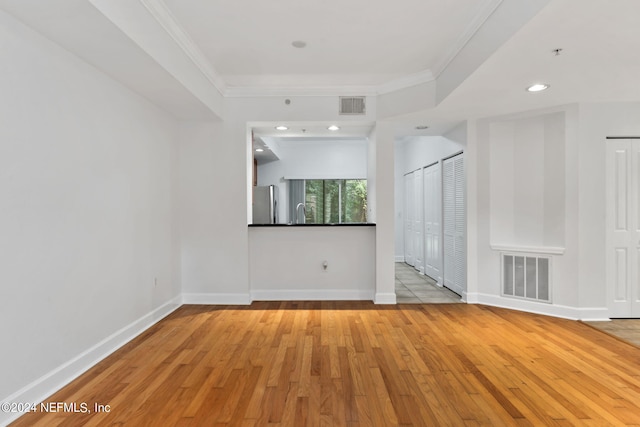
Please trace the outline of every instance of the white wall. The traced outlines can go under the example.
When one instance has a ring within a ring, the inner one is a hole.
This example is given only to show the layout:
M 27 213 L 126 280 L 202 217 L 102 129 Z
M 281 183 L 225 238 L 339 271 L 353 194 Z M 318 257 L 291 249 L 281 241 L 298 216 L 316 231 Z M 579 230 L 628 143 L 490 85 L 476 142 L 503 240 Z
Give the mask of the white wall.
M 177 126 L 174 119 L 87 64 L 0 12 L 0 54 L 2 58 L 0 85 L 0 233 L 2 240 L 0 247 L 0 322 L 5 328 L 0 356 L 0 401 L 37 402 L 178 305 L 180 292 L 179 246 L 175 197 L 177 189 Z M 0 425 L 4 422 L 9 414 L 0 414 Z
M 369 136 L 368 185 L 368 199 L 369 221 L 376 222 L 376 261 L 375 265 L 376 271 L 376 289 L 375 302 L 379 304 L 396 304 L 394 277 L 395 272 L 394 257 L 394 164 L 395 153 L 393 124 L 383 121 L 378 121 L 374 129 Z
M 406 137 L 403 142 L 398 142 L 399 153 L 403 158 L 401 175 L 434 163 L 454 154 L 464 150 L 465 145 L 464 141 L 457 142 L 441 136 L 425 136 L 421 137 Z
M 477 284 L 482 302 L 573 318 L 598 319 L 607 317 L 607 299 L 605 253 L 606 234 L 605 229 L 606 190 L 605 185 L 605 149 L 607 136 L 640 136 L 640 127 L 637 118 L 640 113 L 640 103 L 602 103 L 574 105 L 541 111 L 532 111 L 507 118 L 513 124 L 537 121 L 541 129 L 546 118 L 560 114 L 564 115 L 565 141 L 557 141 L 557 135 L 538 142 L 548 149 L 552 140 L 564 148 L 563 164 L 550 165 L 548 156 L 538 156 L 536 160 L 525 156 L 527 162 L 531 162 L 539 168 L 546 164 L 542 178 L 551 185 L 537 186 L 531 197 L 541 198 L 540 190 L 547 195 L 564 187 L 563 200 L 553 198 L 546 204 L 555 206 L 552 211 L 538 212 L 539 227 L 546 229 L 548 225 L 547 218 L 549 214 L 556 217 L 555 225 L 565 222 L 563 227 L 557 227 L 556 236 L 551 239 L 552 244 L 562 244 L 565 248 L 564 254 L 553 258 L 553 292 L 554 304 L 523 304 L 501 298 L 488 297 L 500 295 L 499 253 L 489 248 L 493 238 L 500 233 L 511 234 L 515 245 L 532 243 L 532 236 L 516 236 L 509 230 L 495 230 L 501 223 L 509 229 L 514 225 L 512 221 L 497 221 L 504 213 L 490 203 L 495 197 L 490 193 L 496 190 L 496 185 L 491 185 L 491 176 L 497 168 L 490 162 L 494 158 L 491 125 L 506 118 L 498 118 L 480 121 L 476 134 L 478 141 L 477 175 L 474 180 L 478 188 L 476 196 L 477 244 L 471 251 L 476 251 Z M 522 155 L 513 168 L 519 170 L 524 159 Z M 508 203 L 513 206 L 519 202 L 514 195 Z M 547 241 L 551 236 L 545 231 L 540 238 Z M 516 221 L 530 221 L 521 213 Z M 555 215 L 564 211 L 564 220 Z M 528 144 L 532 145 L 537 143 L 531 139 Z M 562 157 L 558 152 L 556 160 Z
M 606 319 L 606 292 L 604 255 L 605 231 L 604 145 L 606 134 L 633 130 L 639 110 L 638 105 L 608 104 L 579 104 L 526 112 L 506 117 L 489 118 L 478 122 L 476 132 L 475 186 L 473 219 L 477 224 L 475 232 L 475 247 L 469 249 L 475 258 L 474 273 L 478 293 L 469 299 L 479 302 L 564 317 L 582 319 Z M 540 246 L 541 251 L 550 245 L 565 248 L 562 254 L 552 256 L 552 304 L 529 302 L 500 297 L 500 251 L 490 248 L 508 235 L 509 247 Z M 506 180 L 527 189 L 519 196 L 514 190 L 509 197 L 494 194 L 504 190 Z M 526 213 L 525 195 L 543 205 Z M 523 226 L 528 232 L 514 232 L 514 226 Z M 505 128 L 516 132 L 505 138 Z M 526 147 L 514 147 L 522 142 Z M 512 168 L 507 168 L 507 162 L 512 162 Z M 507 151 L 510 158 L 502 158 Z M 635 131 L 640 132 L 636 124 Z
M 307 141 L 293 141 L 281 140 L 279 144 L 280 160 L 263 165 L 258 167 L 258 175 L 259 185 L 267 185 L 274 184 L 272 176 L 279 176 L 271 171 L 275 170 L 281 176 L 296 179 L 301 178 L 322 179 L 366 178 L 367 164 L 367 140 L 363 138 L 356 140 L 315 139 Z
M 462 124 L 454 129 L 449 136 L 456 140 L 441 136 L 422 136 L 406 137 L 395 143 L 396 158 L 395 163 L 395 183 L 394 187 L 395 195 L 395 260 L 402 260 L 404 256 L 404 184 L 404 175 L 417 169 L 427 166 L 464 150 L 466 145 L 466 126 Z
M 183 290 L 186 302 L 198 303 L 250 303 L 249 264 L 249 244 L 247 220 L 250 212 L 250 197 L 252 163 L 250 133 L 249 129 L 265 122 L 310 123 L 319 121 L 334 122 L 339 125 L 352 120 L 338 115 L 338 96 L 320 97 L 290 97 L 288 105 L 282 97 L 225 98 L 225 121 L 221 123 L 185 123 L 181 128 L 180 138 L 181 220 L 182 255 L 181 259 Z M 375 98 L 367 98 L 367 116 L 357 118 L 357 122 L 371 122 L 375 120 L 376 105 Z
M 248 237 L 246 217 L 246 188 L 247 178 L 245 158 L 246 150 L 242 129 L 226 123 L 209 123 L 187 122 L 180 126 L 180 210 L 182 287 L 186 302 L 211 302 L 237 304 L 249 302 L 248 256 Z M 216 301 L 211 300 L 213 294 Z
M 491 213 L 491 243 L 495 245 L 508 245 L 538 247 L 565 247 L 565 142 L 566 136 L 564 112 L 555 112 L 526 118 L 492 122 L 490 126 L 491 162 L 490 179 L 491 193 L 490 197 Z
M 640 136 L 640 103 L 600 103 L 598 104 L 580 104 L 579 109 L 580 121 L 578 141 L 579 155 L 578 171 L 580 184 L 576 201 L 579 209 L 578 227 L 579 263 L 577 269 L 579 288 L 578 303 L 582 310 L 607 306 L 605 250 L 606 240 L 605 218 L 606 214 L 605 159 L 606 136 Z
M 314 138 L 307 141 L 280 139 L 278 145 L 278 152 L 280 160 L 271 162 L 258 166 L 258 185 L 262 186 L 271 185 L 278 185 L 280 206 L 279 213 L 280 222 L 285 223 L 291 220 L 287 218 L 288 207 L 287 188 L 287 181 L 283 178 L 292 179 L 366 179 L 367 173 L 367 147 L 368 143 L 366 139 L 348 140 L 327 139 L 323 140 Z
M 253 227 L 249 229 L 251 293 L 254 300 L 373 300 L 375 293 L 375 226 L 329 226 L 325 227 L 303 226 L 285 226 L 283 227 Z M 322 268 L 326 260 L 328 269 Z

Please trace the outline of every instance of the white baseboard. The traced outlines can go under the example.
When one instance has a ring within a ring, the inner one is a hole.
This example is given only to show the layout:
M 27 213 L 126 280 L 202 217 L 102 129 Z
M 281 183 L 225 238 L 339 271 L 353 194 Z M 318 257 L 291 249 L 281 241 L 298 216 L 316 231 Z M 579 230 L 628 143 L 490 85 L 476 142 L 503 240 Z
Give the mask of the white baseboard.
M 373 300 L 373 291 L 352 289 L 354 290 L 328 289 L 294 290 L 255 290 L 251 292 L 251 298 L 255 301 L 306 301 L 329 300 Z
M 1 399 L 1 402 L 21 402 L 40 403 L 121 347 L 129 342 L 182 305 L 182 296 L 179 295 L 156 309 L 114 333 L 72 359 L 24 387 L 6 398 Z M 8 413 L 0 412 L 0 425 L 6 425 L 23 415 L 22 413 Z
M 374 303 L 377 304 L 396 304 L 396 294 L 394 293 L 376 293 L 375 296 Z
M 478 299 L 478 293 L 469 293 L 465 291 L 462 296 L 463 297 L 465 302 L 469 304 L 478 304 L 480 303 Z
M 595 308 L 581 308 L 545 303 L 541 303 L 530 301 L 516 299 L 506 298 L 500 296 L 478 293 L 470 293 L 465 295 L 467 303 L 472 304 L 481 304 L 532 313 L 573 320 L 592 321 L 609 320 L 607 308 L 593 307 Z
M 185 293 L 182 300 L 183 304 L 192 304 L 215 305 L 251 305 L 251 295 L 247 293 L 239 293 L 235 294 L 225 293 Z
M 593 308 L 582 308 L 578 309 L 580 313 L 579 319 L 583 321 L 610 321 L 609 312 L 608 308 L 600 308 L 597 307 Z
M 398 256 L 397 254 L 395 257 L 395 262 L 405 262 L 405 259 L 403 255 Z

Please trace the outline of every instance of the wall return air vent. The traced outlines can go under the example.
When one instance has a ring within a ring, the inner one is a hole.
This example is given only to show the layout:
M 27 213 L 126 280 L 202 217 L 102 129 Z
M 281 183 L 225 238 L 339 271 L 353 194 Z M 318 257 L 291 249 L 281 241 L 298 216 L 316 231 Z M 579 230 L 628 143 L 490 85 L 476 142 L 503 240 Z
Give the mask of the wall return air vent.
M 520 298 L 534 301 L 545 302 L 551 302 L 551 297 L 550 288 L 551 284 L 550 263 L 550 258 L 538 255 L 527 255 L 502 253 L 502 296 Z
M 365 96 L 360 96 L 358 97 L 339 97 L 339 115 L 363 115 L 366 113 Z

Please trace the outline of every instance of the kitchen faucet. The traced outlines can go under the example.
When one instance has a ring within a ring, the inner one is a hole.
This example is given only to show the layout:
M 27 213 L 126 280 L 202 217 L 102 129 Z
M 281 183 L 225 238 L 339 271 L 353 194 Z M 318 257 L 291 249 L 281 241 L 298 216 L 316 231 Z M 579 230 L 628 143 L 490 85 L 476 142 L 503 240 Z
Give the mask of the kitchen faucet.
M 298 205 L 296 207 L 296 224 L 298 224 L 300 223 L 298 213 L 299 215 L 299 209 L 302 205 L 303 215 L 303 224 L 306 217 L 306 207 L 304 203 L 298 203 Z

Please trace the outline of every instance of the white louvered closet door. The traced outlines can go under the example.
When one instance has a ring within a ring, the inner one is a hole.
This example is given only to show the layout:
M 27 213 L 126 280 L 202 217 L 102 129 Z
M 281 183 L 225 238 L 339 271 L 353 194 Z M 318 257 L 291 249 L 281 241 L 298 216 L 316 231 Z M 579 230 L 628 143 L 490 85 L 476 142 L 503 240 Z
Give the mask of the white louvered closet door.
M 443 221 L 444 255 L 444 286 L 461 295 L 465 291 L 466 285 L 465 234 L 465 227 L 466 219 L 465 210 L 464 165 L 463 155 L 459 154 L 443 161 L 442 171 L 443 177 Z
M 424 253 L 423 246 L 424 242 L 423 237 L 423 231 L 424 227 L 423 222 L 423 169 L 419 169 L 413 172 L 414 193 L 413 202 L 414 211 L 413 220 L 413 228 L 414 242 L 413 246 L 414 262 L 414 268 L 423 274 L 425 273 L 424 258 Z
M 442 253 L 441 246 L 441 212 L 442 208 L 441 201 L 441 171 L 440 164 L 436 163 L 424 169 L 424 228 L 425 232 L 424 247 L 424 254 L 425 274 L 436 280 L 439 284 L 443 283 L 441 264 Z
M 412 173 L 404 175 L 405 186 L 404 195 L 404 255 L 405 263 L 413 266 L 415 262 L 413 252 L 414 235 L 413 230 L 413 216 L 414 210 L 413 205 L 414 185 L 413 181 L 414 177 Z

